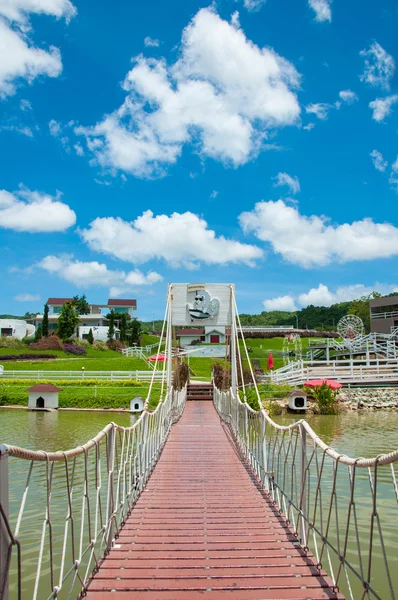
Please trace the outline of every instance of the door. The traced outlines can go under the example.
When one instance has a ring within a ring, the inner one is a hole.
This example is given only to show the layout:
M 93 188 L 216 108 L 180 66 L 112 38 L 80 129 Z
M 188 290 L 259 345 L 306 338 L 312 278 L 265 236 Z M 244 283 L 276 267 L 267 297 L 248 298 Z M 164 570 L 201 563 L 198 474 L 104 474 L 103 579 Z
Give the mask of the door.
M 220 340 L 220 336 L 215 334 L 211 334 L 210 337 L 210 343 L 213 344 L 218 344 Z
M 43 398 L 41 397 L 39 397 L 36 402 L 36 408 L 44 408 L 45 406 L 45 402 Z

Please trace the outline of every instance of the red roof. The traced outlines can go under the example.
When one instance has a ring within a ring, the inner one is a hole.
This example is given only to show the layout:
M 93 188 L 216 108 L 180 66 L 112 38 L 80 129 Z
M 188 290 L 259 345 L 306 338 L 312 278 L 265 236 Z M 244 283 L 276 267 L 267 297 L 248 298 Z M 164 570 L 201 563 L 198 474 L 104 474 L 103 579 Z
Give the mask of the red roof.
M 63 305 L 64 303 L 73 301 L 73 298 L 50 298 L 47 300 L 47 304 L 50 305 Z
M 52 384 L 37 384 L 27 390 L 29 392 L 57 392 L 62 391 L 61 388 L 56 387 Z
M 182 329 L 177 331 L 176 336 L 180 337 L 183 336 L 193 336 L 198 335 L 200 336 L 205 334 L 205 329 L 203 328 L 199 328 L 195 329 Z
M 108 302 L 108 306 L 113 306 L 128 307 L 130 306 L 136 308 L 137 302 L 135 299 L 109 299 Z

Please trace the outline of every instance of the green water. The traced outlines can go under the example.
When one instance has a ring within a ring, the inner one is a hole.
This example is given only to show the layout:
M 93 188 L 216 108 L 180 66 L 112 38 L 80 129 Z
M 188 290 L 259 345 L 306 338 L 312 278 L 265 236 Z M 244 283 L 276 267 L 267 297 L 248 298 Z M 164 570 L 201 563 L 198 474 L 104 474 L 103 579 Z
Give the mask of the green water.
M 62 412 L 36 412 L 5 409 L 0 411 L 0 443 L 21 446 L 29 449 L 53 451 L 72 448 L 84 443 L 111 421 L 123 426 L 131 426 L 137 417 L 126 413 Z M 318 435 L 340 453 L 355 456 L 372 457 L 398 448 L 398 412 L 371 412 L 367 413 L 351 412 L 336 416 L 311 416 L 307 419 Z M 41 533 L 46 500 L 45 487 L 45 466 L 43 462 L 33 475 L 23 521 L 24 541 L 22 560 L 24 583 L 23 599 L 31 598 L 37 565 L 38 546 Z M 380 509 L 386 548 L 395 585 L 398 591 L 398 518 L 397 501 L 394 495 L 390 470 L 380 471 L 378 486 L 378 505 Z M 10 474 L 10 517 L 14 524 L 25 485 L 29 465 L 28 461 L 13 458 L 9 460 Z M 357 513 L 360 543 L 367 544 L 369 537 L 369 513 L 371 509 L 367 471 L 359 473 L 357 485 L 360 497 L 357 503 Z M 52 500 L 52 516 L 55 523 L 59 517 L 60 524 L 54 527 L 54 533 L 61 541 L 65 519 L 65 489 L 62 465 L 58 464 L 54 474 L 54 490 Z M 341 505 L 348 504 L 349 488 L 346 479 L 338 481 L 337 493 Z M 377 588 L 379 596 L 384 600 L 391 598 L 386 578 L 381 577 Z M 297 420 L 293 414 L 275 418 L 280 423 L 287 424 Z M 376 565 L 382 567 L 380 549 L 375 554 Z M 10 600 L 16 599 L 15 584 L 11 583 Z M 44 565 L 43 572 L 48 573 L 48 560 Z M 360 591 L 355 591 L 354 598 L 361 598 Z M 48 594 L 39 594 L 38 598 L 46 598 Z M 323 563 L 327 570 L 327 560 Z

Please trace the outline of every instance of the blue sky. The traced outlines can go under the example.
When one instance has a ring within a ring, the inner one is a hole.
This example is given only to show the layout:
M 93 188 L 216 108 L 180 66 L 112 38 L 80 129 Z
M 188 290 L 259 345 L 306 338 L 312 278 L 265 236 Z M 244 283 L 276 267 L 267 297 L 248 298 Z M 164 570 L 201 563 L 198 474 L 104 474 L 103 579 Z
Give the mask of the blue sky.
M 4 46 L 0 54 L 0 191 L 0 312 L 40 311 L 46 298 L 86 293 L 91 302 L 102 302 L 111 296 L 138 298 L 138 316 L 146 320 L 162 316 L 167 282 L 235 282 L 240 312 L 299 308 L 310 303 L 324 305 L 360 296 L 374 289 L 387 293 L 397 289 L 398 223 L 398 79 L 396 74 L 398 9 L 393 0 L 220 0 L 214 3 L 190 1 L 105 2 L 101 0 L 0 0 L 0 33 Z

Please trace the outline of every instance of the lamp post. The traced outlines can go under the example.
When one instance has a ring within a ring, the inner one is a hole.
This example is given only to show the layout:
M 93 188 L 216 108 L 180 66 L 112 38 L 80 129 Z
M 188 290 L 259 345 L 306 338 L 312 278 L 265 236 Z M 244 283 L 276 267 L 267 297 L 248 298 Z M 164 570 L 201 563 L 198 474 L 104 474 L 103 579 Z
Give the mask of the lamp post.
M 295 317 L 296 315 L 296 329 L 300 328 L 298 326 L 298 314 L 296 313 Z
M 82 379 L 84 379 L 84 376 L 85 368 L 83 365 L 82 370 Z

